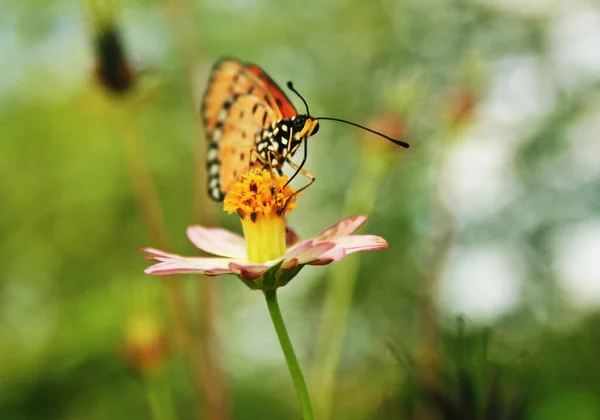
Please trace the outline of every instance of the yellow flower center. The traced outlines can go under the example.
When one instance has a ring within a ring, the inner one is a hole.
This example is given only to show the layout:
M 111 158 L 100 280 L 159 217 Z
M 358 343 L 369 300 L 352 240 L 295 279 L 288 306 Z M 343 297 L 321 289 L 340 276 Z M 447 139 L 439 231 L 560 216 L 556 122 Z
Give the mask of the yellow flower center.
M 287 176 L 280 177 L 266 169 L 254 169 L 249 174 L 240 176 L 239 181 L 232 185 L 224 200 L 224 210 L 231 214 L 236 211 L 240 216 L 247 246 L 247 256 L 250 262 L 261 263 L 282 257 L 286 250 L 286 222 L 285 215 L 297 207 L 295 203 L 297 194 L 290 186 L 286 186 Z

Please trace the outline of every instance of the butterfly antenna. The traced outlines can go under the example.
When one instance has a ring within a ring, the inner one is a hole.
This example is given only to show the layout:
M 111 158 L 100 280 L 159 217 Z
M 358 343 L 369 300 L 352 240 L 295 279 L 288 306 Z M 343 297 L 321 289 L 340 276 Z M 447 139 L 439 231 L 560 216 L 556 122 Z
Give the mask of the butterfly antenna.
M 327 120 L 340 122 L 351 125 L 372 133 L 386 139 L 391 142 L 395 144 L 405 148 L 409 148 L 411 146 L 407 143 L 390 137 L 384 134 L 371 129 L 356 123 L 341 119 L 328 117 L 316 117 L 314 118 L 320 121 L 323 120 Z
M 308 105 L 306 101 L 299 93 L 294 87 L 291 81 L 288 81 L 287 83 L 287 87 L 293 92 L 301 99 L 305 106 L 307 114 L 310 118 L 310 114 Z

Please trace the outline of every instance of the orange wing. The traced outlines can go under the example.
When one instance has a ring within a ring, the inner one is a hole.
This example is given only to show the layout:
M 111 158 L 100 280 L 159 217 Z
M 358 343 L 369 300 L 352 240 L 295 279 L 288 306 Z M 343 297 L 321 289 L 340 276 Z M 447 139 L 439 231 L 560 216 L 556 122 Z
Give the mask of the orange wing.
M 289 99 L 272 78 L 258 66 L 253 64 L 248 64 L 247 67 L 248 71 L 255 75 L 266 87 L 274 99 L 283 117 L 287 119 L 299 114 Z
M 218 122 L 226 117 L 226 109 L 230 106 L 234 96 L 242 97 L 246 95 L 255 96 L 258 101 L 273 109 L 279 119 L 288 118 L 298 113 L 289 100 L 270 77 L 255 65 L 247 65 L 233 59 L 225 59 L 217 62 L 212 71 L 207 91 L 204 96 L 202 106 L 202 113 L 208 137 L 211 139 L 213 131 L 217 128 Z M 225 109 L 225 113 L 221 112 Z
M 202 113 L 208 146 L 207 167 L 209 174 L 209 194 L 213 199 L 221 201 L 231 185 L 241 175 L 247 173 L 251 165 L 256 163 L 256 156 L 254 152 L 250 162 L 250 150 L 255 147 L 257 139 L 261 138 L 262 131 L 273 123 L 297 114 L 295 109 L 289 100 L 270 77 L 255 65 L 247 65 L 233 59 L 225 59 L 218 62 L 212 71 L 208 87 L 202 102 Z
M 244 96 L 236 100 L 230 110 L 230 114 L 225 123 L 223 136 L 220 141 L 217 155 L 220 162 L 220 169 L 218 173 L 220 196 L 224 196 L 233 183 L 237 181 L 240 175 L 248 173 L 257 163 L 258 154 L 252 151 L 261 137 L 263 130 L 269 127 L 275 120 L 273 111 L 261 104 L 257 105 L 256 97 Z M 211 176 L 216 173 L 214 169 L 208 174 Z M 211 193 L 214 198 L 216 193 Z

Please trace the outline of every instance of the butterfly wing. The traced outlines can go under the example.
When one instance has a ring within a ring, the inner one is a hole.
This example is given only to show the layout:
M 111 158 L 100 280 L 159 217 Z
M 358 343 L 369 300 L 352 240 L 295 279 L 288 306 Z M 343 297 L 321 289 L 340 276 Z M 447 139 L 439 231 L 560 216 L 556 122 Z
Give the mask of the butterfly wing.
M 273 80 L 257 66 L 252 64 L 245 64 L 233 59 L 224 59 L 216 63 L 212 71 L 207 90 L 204 96 L 201 110 L 209 140 L 220 122 L 226 117 L 227 109 L 231 104 L 233 97 L 248 95 L 255 96 L 257 100 L 274 110 L 278 119 L 287 118 L 298 114 L 293 105 Z
M 253 64 L 248 64 L 246 67 L 248 71 L 258 78 L 262 82 L 273 98 L 284 119 L 291 118 L 292 116 L 299 115 L 293 104 L 272 78 L 258 66 Z
M 207 168 L 209 172 L 209 194 L 213 199 L 221 201 L 231 185 L 239 175 L 246 173 L 250 167 L 256 163 L 256 154 L 250 159 L 250 151 L 261 137 L 261 133 L 273 123 L 297 113 L 289 100 L 270 77 L 255 65 L 247 65 L 233 59 L 225 59 L 218 62 L 213 69 L 207 91 L 204 96 L 202 104 L 202 112 L 208 145 Z
M 223 134 L 217 149 L 209 148 L 209 152 L 215 149 L 218 164 L 208 164 L 209 176 L 209 194 L 215 199 L 221 201 L 233 183 L 237 181 L 239 176 L 247 173 L 252 168 L 259 165 L 257 152 L 252 152 L 261 137 L 264 130 L 268 128 L 274 120 L 274 113 L 251 96 L 241 96 L 234 101 L 223 127 Z

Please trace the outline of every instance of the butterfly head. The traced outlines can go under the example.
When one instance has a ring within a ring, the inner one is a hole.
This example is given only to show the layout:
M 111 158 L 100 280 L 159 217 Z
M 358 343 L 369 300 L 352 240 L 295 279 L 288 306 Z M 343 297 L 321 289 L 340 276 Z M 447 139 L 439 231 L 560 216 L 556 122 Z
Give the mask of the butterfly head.
M 306 115 L 300 115 L 293 117 L 292 126 L 295 140 L 302 140 L 313 135 L 317 133 L 319 129 L 319 122 L 318 120 Z

